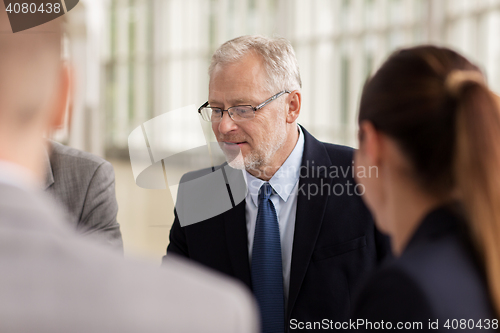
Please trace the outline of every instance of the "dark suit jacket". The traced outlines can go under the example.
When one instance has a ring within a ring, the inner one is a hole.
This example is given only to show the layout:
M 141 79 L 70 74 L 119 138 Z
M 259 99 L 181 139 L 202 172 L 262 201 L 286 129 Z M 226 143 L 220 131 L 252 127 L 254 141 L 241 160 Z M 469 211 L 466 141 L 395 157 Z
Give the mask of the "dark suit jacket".
M 364 319 L 372 322 L 389 321 L 396 327 L 396 322 L 422 322 L 424 330 L 428 330 L 429 319 L 434 322 L 438 319 L 439 331 L 450 331 L 444 326 L 449 318 L 449 325 L 459 325 L 461 319 L 472 319 L 476 325 L 481 319 L 482 329 L 474 327 L 474 331 L 480 332 L 485 330 L 488 318 L 490 328 L 495 317 L 490 302 L 484 274 L 468 238 L 464 222 L 447 208 L 440 208 L 427 215 L 408 244 L 400 258 L 389 262 L 373 276 L 357 298 L 353 318 Z M 452 323 L 453 319 L 459 322 Z
M 286 328 L 292 318 L 301 321 L 319 321 L 325 318 L 336 320 L 345 320 L 349 318 L 352 295 L 360 279 L 374 268 L 381 258 L 388 253 L 388 242 L 375 229 L 371 216 L 359 196 L 354 195 L 354 181 L 352 177 L 352 167 L 353 149 L 320 142 L 302 128 L 305 138 L 305 142 L 299 189 L 292 255 L 289 296 L 286 319 Z M 251 278 L 248 254 L 247 235 L 245 216 L 245 200 L 234 208 L 220 215 L 192 225 L 181 228 L 177 214 L 170 233 L 170 243 L 167 249 L 167 254 L 173 253 L 190 258 L 212 268 L 225 273 L 242 281 L 251 288 Z M 329 189 L 334 189 L 338 195 L 332 194 Z M 318 194 L 313 196 L 315 189 Z
M 47 168 L 45 190 L 58 202 L 63 206 L 68 214 L 67 219 L 71 226 L 81 234 L 91 236 L 123 253 L 123 247 L 122 238 L 119 225 L 116 218 L 118 209 L 115 193 L 115 180 L 113 166 L 103 159 L 88 153 L 50 141 L 51 150 L 47 160 Z

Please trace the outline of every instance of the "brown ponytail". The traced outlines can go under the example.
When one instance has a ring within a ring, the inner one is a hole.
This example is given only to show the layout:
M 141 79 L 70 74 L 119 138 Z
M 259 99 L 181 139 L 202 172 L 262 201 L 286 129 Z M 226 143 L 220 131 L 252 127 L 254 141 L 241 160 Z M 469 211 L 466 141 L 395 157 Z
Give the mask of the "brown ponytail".
M 484 84 L 472 76 L 463 75 L 462 77 L 455 76 L 455 92 L 458 103 L 456 123 L 456 145 L 454 167 L 456 185 L 467 215 L 467 219 L 474 236 L 477 250 L 483 260 L 493 305 L 498 315 L 500 315 L 500 111 L 495 97 Z
M 464 209 L 477 250 L 484 265 L 492 302 L 499 318 L 500 316 L 500 104 L 493 93 L 487 88 L 481 71 L 464 57 L 450 49 L 431 46 L 420 46 L 395 52 L 365 85 L 360 103 L 359 122 L 370 121 L 376 129 L 386 134 L 397 142 L 412 166 L 412 175 L 424 191 L 443 200 L 453 199 L 458 195 Z

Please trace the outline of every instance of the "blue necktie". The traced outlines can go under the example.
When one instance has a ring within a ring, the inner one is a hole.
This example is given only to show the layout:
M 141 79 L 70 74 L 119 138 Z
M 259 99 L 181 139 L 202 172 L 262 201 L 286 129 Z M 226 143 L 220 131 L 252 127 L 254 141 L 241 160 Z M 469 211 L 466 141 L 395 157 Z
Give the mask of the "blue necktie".
M 270 198 L 272 191 L 270 184 L 266 182 L 261 187 L 258 201 L 259 201 L 252 254 L 252 265 L 251 270 L 253 291 L 260 308 L 262 329 L 263 333 L 284 333 L 284 297 L 283 284 L 281 251 L 279 227 L 275 208 Z

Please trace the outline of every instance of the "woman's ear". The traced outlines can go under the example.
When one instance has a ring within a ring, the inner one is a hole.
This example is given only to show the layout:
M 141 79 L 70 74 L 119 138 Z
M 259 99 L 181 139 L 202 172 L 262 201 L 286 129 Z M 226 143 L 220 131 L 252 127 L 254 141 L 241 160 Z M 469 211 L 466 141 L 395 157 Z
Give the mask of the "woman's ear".
M 381 136 L 374 126 L 370 121 L 365 121 L 360 122 L 359 129 L 359 148 L 360 152 L 364 155 L 368 164 L 374 166 L 378 166 L 381 160 L 382 144 Z
M 288 110 L 286 118 L 287 123 L 294 123 L 298 117 L 300 113 L 301 105 L 301 92 L 298 90 L 293 90 L 289 95 L 287 99 L 288 106 Z

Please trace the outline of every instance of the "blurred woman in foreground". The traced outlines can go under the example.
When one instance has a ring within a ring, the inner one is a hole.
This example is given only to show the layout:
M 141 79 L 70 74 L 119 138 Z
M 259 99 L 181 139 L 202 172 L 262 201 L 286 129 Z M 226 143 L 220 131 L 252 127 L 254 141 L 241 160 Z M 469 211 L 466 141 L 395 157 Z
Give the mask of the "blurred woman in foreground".
M 357 181 L 365 186 L 364 199 L 374 216 L 379 229 L 391 236 L 393 252 L 398 258 L 385 266 L 373 277 L 361 292 L 356 303 L 354 317 L 374 322 L 389 321 L 395 330 L 398 321 L 422 322 L 420 329 L 471 329 L 481 331 L 498 328 L 498 316 L 500 309 L 500 112 L 495 95 L 489 90 L 479 69 L 462 56 L 448 49 L 429 46 L 422 46 L 397 52 L 390 57 L 364 87 L 359 114 L 359 138 L 360 148 L 355 157 L 356 169 L 377 166 L 378 174 L 366 179 L 359 174 Z M 407 323 L 403 328 L 419 329 Z M 369 330 L 377 327 L 363 327 Z

